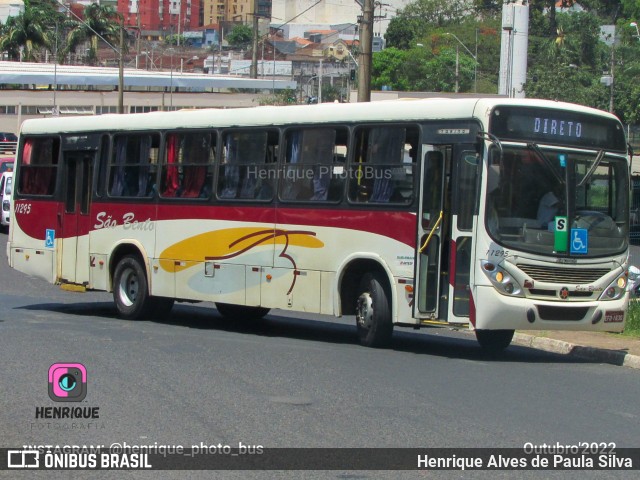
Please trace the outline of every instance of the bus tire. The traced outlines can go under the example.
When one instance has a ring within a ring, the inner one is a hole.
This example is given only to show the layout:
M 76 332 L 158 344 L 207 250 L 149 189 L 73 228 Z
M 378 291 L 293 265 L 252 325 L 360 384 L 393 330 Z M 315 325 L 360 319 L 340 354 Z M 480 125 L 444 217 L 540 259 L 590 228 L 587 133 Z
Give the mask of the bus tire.
M 237 320 L 260 320 L 269 313 L 270 309 L 268 308 L 237 305 L 222 303 L 215 303 L 218 312 L 225 318 Z
M 359 341 L 364 346 L 378 348 L 383 348 L 390 344 L 393 331 L 388 283 L 380 273 L 368 273 L 363 276 L 358 290 L 359 294 L 356 303 L 356 324 Z
M 508 330 L 475 330 L 476 338 L 483 350 L 489 353 L 499 353 L 506 349 L 510 344 L 514 335 L 515 330 Z
M 146 273 L 138 257 L 133 255 L 127 255 L 120 260 L 116 266 L 114 273 L 114 285 L 113 292 L 114 300 L 118 314 L 122 318 L 132 320 L 142 319 L 147 317 L 151 312 L 153 305 L 152 297 L 149 294 Z

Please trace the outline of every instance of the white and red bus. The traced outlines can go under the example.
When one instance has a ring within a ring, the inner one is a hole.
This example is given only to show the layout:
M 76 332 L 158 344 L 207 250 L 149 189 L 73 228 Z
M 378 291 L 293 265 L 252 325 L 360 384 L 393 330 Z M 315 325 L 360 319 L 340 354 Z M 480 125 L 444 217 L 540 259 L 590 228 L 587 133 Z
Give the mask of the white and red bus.
M 29 120 L 23 123 L 18 148 L 12 225 L 7 250 L 10 266 L 27 274 L 80 289 L 112 291 L 119 316 L 129 319 L 150 318 L 168 313 L 175 301 L 213 301 L 225 317 L 261 317 L 271 309 L 355 316 L 359 338 L 365 346 L 388 345 L 394 326 L 419 327 L 434 324 L 471 327 L 483 348 L 502 349 L 509 345 L 515 329 L 621 331 L 626 314 L 630 180 L 626 140 L 621 123 L 612 115 L 589 108 L 549 101 L 469 98 L 218 110 L 210 109 L 142 114 Z

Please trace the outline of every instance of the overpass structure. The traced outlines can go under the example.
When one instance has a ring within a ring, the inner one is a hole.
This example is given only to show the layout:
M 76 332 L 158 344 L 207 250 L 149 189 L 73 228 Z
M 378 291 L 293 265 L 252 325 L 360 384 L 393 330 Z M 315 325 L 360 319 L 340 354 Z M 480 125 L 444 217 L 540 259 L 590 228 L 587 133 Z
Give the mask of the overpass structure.
M 17 133 L 24 119 L 61 115 L 93 115 L 117 112 L 119 72 L 117 68 L 76 66 L 20 62 L 0 62 L 0 131 Z M 168 71 L 150 71 L 135 69 L 123 69 L 123 102 L 126 113 L 142 113 L 151 111 L 202 108 L 250 107 L 258 105 L 261 97 L 282 89 L 296 89 L 296 82 L 286 78 L 254 79 L 230 75 L 213 75 L 186 73 L 174 70 Z
M 162 71 L 155 70 L 151 71 L 135 69 L 124 69 L 123 76 L 125 90 L 129 89 L 136 90 L 158 88 L 183 89 L 183 91 L 207 91 L 229 89 L 245 89 L 268 90 L 296 89 L 296 81 L 288 79 L 255 79 L 229 75 L 213 75 L 190 73 L 185 73 L 178 70 Z M 119 79 L 119 68 L 107 67 L 97 67 L 61 65 L 45 63 L 12 62 L 0 61 L 0 85 L 56 85 L 58 90 L 64 90 L 66 86 L 91 88 L 102 87 L 117 88 Z

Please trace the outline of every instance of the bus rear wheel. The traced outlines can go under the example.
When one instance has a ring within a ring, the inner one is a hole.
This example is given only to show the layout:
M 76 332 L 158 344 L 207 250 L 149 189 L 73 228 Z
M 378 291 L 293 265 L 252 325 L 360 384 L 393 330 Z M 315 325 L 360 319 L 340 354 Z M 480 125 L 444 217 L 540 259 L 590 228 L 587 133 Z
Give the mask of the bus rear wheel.
M 240 320 L 260 320 L 269 313 L 270 309 L 268 308 L 237 305 L 222 303 L 216 303 L 216 307 L 219 313 L 226 318 Z
M 476 330 L 475 332 L 477 340 L 482 348 L 484 350 L 489 353 L 499 353 L 506 349 L 510 344 L 514 335 L 515 330 Z
M 113 292 L 114 300 L 119 317 L 132 320 L 145 318 L 151 311 L 154 306 L 154 302 L 148 292 L 148 284 L 145 270 L 137 256 L 127 255 L 120 260 L 116 266 L 114 273 L 114 285 Z
M 356 305 L 356 324 L 359 341 L 363 346 L 380 348 L 388 346 L 391 342 L 393 327 L 391 316 L 390 296 L 388 292 L 388 283 L 379 273 L 367 273 L 363 277 L 360 283 Z

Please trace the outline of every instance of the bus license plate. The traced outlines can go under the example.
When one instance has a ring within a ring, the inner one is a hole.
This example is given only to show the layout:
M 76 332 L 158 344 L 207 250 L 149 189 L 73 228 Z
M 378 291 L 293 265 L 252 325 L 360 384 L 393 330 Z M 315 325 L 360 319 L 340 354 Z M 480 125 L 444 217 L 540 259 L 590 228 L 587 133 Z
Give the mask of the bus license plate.
M 619 323 L 623 322 L 624 318 L 624 312 L 622 311 L 607 311 L 606 310 L 605 315 L 604 323 Z

